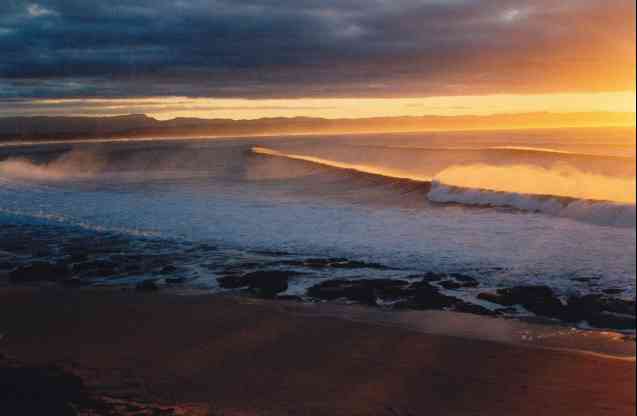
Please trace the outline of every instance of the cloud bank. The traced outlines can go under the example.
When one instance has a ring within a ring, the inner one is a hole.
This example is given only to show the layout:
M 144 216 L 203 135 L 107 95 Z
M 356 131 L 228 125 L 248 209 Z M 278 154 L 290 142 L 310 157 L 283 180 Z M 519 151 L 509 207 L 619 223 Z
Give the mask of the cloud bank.
M 168 96 L 236 98 L 363 97 L 397 97 L 468 94 L 616 91 L 635 89 L 635 5 L 633 1 L 465 0 L 184 0 L 114 0 L 109 2 L 88 0 L 9 0 L 0 2 L 0 100 L 97 97 L 110 98 Z

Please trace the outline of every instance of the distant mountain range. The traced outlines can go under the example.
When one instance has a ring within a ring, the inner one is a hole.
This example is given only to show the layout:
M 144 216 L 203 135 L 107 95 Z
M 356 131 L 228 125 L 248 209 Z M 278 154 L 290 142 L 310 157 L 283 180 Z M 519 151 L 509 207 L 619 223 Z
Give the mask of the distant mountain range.
M 130 115 L 110 117 L 51 117 L 43 116 L 0 118 L 0 141 L 22 141 L 115 138 L 219 136 L 296 134 L 326 133 L 400 132 L 436 130 L 505 129 L 573 127 L 606 126 L 635 126 L 635 113 L 609 113 L 532 113 L 480 116 L 434 116 L 412 117 L 388 117 L 353 119 L 329 119 L 304 117 L 286 118 L 266 118 L 250 120 L 179 118 L 162 121 L 143 115 Z

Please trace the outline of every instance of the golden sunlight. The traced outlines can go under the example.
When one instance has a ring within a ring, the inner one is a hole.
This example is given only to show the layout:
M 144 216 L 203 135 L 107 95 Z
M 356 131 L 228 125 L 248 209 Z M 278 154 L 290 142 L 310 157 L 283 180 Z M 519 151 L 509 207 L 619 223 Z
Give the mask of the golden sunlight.
M 73 99 L 35 100 L 33 104 L 42 107 L 64 105 L 68 115 L 92 115 L 100 111 L 109 115 L 143 113 L 161 120 L 183 117 L 243 119 L 253 119 L 267 117 L 304 117 L 343 118 L 385 117 L 435 115 L 446 116 L 505 114 L 533 112 L 573 113 L 578 112 L 600 112 L 599 118 L 591 118 L 588 125 L 607 125 L 603 112 L 635 112 L 635 91 L 620 92 L 589 93 L 539 94 L 522 95 L 500 94 L 477 96 L 452 96 L 409 98 L 309 98 L 287 99 L 224 99 L 179 97 L 111 99 Z M 85 113 L 87 109 L 91 110 L 90 114 Z

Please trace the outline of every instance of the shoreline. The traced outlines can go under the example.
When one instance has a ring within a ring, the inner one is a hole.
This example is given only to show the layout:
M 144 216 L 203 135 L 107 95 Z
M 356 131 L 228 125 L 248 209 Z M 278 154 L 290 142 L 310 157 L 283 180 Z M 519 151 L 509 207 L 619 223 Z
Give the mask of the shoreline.
M 635 404 L 635 363 L 634 359 L 614 359 L 594 353 L 583 353 L 459 336 L 463 333 L 447 322 L 465 322 L 465 329 L 478 330 L 480 321 L 488 322 L 502 338 L 502 328 L 539 328 L 537 324 L 446 312 L 397 312 L 390 315 L 411 318 L 381 323 L 377 318 L 379 311 L 359 306 L 320 303 L 310 304 L 217 295 L 187 295 L 94 289 L 73 291 L 50 288 L 4 287 L 0 289 L 0 356 L 17 360 L 22 367 L 47 366 L 53 364 L 81 378 L 87 388 L 102 397 L 166 408 L 166 414 L 276 415 L 297 414 L 346 415 L 476 414 L 634 414 Z M 413 322 L 424 322 L 424 327 L 414 327 Z
M 364 305 L 324 302 L 314 303 L 305 302 L 292 304 L 288 301 L 264 300 L 251 298 L 239 299 L 243 303 L 267 303 L 280 304 L 285 311 L 311 319 L 318 318 L 331 318 L 413 332 L 433 336 L 452 337 L 467 341 L 484 341 L 524 348 L 558 351 L 596 356 L 608 359 L 624 360 L 632 362 L 636 362 L 636 348 L 634 334 L 593 328 L 584 329 L 545 319 L 479 315 L 455 311 L 437 310 L 397 310 L 372 308 Z

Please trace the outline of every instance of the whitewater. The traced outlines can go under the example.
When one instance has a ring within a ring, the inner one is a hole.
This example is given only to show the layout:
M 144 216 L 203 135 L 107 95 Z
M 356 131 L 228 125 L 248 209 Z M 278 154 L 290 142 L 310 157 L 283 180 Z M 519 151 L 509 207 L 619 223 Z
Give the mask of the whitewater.
M 387 270 L 339 271 L 323 278 L 370 278 L 426 272 L 464 273 L 481 281 L 480 290 L 524 284 L 546 284 L 562 295 L 596 293 L 609 289 L 626 299 L 635 298 L 635 156 L 634 129 L 580 129 L 512 132 L 474 132 L 210 139 L 48 144 L 0 148 L 0 224 L 50 224 L 70 230 L 79 227 L 87 232 L 108 232 L 180 243 L 205 242 L 229 250 L 243 259 L 250 252 L 282 252 L 306 256 L 340 257 L 386 265 Z M 216 275 L 199 267 L 191 269 L 192 285 L 217 290 Z M 317 281 L 297 279 L 288 293 L 298 293 Z

